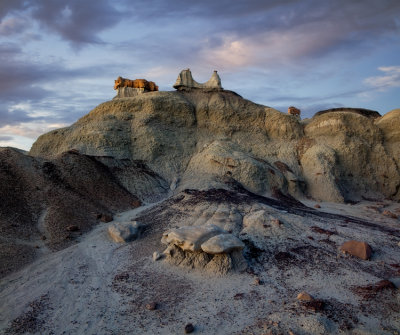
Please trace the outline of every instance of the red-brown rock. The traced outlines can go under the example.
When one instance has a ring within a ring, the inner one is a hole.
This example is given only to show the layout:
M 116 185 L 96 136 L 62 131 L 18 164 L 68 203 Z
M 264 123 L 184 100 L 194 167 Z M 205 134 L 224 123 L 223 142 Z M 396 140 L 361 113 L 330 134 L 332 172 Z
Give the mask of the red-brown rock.
M 381 213 L 384 215 L 394 219 L 396 219 L 399 217 L 396 214 L 388 210 L 385 210 Z
M 364 242 L 352 240 L 346 242 L 341 245 L 340 250 L 344 253 L 357 257 L 361 259 L 366 260 L 370 259 L 372 252 L 372 250 L 370 246 L 365 242 Z
M 299 109 L 295 107 L 292 106 L 288 108 L 288 114 L 298 116 L 300 116 L 301 112 L 300 109 Z
M 158 91 L 158 87 L 155 83 L 151 81 L 147 81 L 146 79 L 138 79 L 132 80 L 120 77 L 118 77 L 115 81 L 114 87 L 115 91 L 116 89 L 124 87 L 141 88 L 145 89 L 147 91 Z

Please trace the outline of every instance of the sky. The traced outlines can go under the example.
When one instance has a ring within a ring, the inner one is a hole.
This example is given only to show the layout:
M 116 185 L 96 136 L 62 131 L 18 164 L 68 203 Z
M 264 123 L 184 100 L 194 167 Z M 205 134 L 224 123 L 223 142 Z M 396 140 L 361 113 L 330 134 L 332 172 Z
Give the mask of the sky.
M 166 0 L 135 1 L 131 0 L 0 0 L 0 146 L 11 146 L 28 150 L 39 135 L 54 129 L 70 125 L 102 102 L 110 100 L 115 96 L 114 81 L 118 76 L 132 79 L 143 78 L 156 82 L 161 90 L 173 90 L 172 86 L 181 70 L 190 67 L 195 81 L 206 82 L 214 70 L 218 70 L 224 88 L 236 92 L 245 98 L 285 112 L 290 105 L 301 109 L 303 118 L 312 117 L 316 111 L 338 107 L 356 107 L 372 109 L 384 114 L 400 106 L 400 0 L 204 0 L 200 1 Z

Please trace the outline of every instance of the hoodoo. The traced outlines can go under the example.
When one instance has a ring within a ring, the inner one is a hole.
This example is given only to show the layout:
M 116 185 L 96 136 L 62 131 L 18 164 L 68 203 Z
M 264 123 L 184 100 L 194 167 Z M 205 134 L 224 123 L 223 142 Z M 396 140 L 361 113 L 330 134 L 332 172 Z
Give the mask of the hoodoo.
M 194 80 L 191 73 L 190 69 L 186 69 L 181 71 L 173 87 L 177 89 L 178 90 L 183 90 L 189 88 L 196 88 L 219 89 L 223 89 L 221 85 L 221 80 L 215 69 L 211 77 L 207 82 L 203 83 L 199 83 Z

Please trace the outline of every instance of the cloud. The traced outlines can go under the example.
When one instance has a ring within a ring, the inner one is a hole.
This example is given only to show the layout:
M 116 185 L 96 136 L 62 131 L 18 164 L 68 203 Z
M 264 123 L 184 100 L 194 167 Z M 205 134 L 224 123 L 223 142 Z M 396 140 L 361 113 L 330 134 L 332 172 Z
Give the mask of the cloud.
M 49 33 L 56 33 L 63 39 L 69 42 L 75 47 L 80 47 L 86 44 L 93 44 L 102 43 L 99 34 L 103 31 L 119 23 L 126 14 L 117 10 L 111 1 L 103 0 L 88 0 L 84 1 L 76 0 L 71 0 L 67 2 L 50 0 L 2 0 L 0 7 L 0 35 L 5 35 L 7 32 L 12 33 L 27 31 L 29 27 L 28 20 L 35 21 Z
M 13 140 L 14 138 L 11 136 L 4 136 L 0 135 L 0 142 L 9 141 Z
M 368 85 L 376 88 L 381 91 L 384 91 L 390 88 L 395 87 L 400 87 L 400 66 L 389 66 L 387 67 L 379 67 L 378 70 L 384 73 L 383 75 L 370 77 L 365 79 L 364 83 Z
M 31 27 L 31 23 L 25 18 L 16 16 L 18 17 L 11 17 L 3 19 L 0 23 L 0 36 L 8 36 L 20 33 Z

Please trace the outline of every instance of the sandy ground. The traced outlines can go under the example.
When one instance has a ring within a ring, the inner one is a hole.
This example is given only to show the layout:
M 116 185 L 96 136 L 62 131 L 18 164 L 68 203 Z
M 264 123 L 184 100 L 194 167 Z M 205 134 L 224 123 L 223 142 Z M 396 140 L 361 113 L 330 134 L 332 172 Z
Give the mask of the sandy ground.
M 380 205 L 367 202 L 355 205 L 320 203 L 321 211 L 367 219 L 398 232 L 398 236 L 390 236 L 387 231 L 378 231 L 367 226 L 343 224 L 340 220 L 303 217 L 265 206 L 271 214 L 279 218 L 292 233 L 281 236 L 284 240 L 269 235 L 271 246 L 248 258 L 250 268 L 246 272 L 217 277 L 194 270 L 171 266 L 164 261 L 153 262 L 151 253 L 165 249 L 160 240 L 162 232 L 178 221 L 177 216 L 187 221 L 194 209 L 180 204 L 173 214 L 170 207 L 157 203 L 115 215 L 114 221 L 127 221 L 136 217 L 147 218 L 152 222 L 141 238 L 128 244 L 112 243 L 107 234 L 108 223 L 101 224 L 69 248 L 53 253 L 45 253 L 39 260 L 0 281 L 0 333 L 8 334 L 183 334 L 185 324 L 192 323 L 195 327 L 195 334 L 291 334 L 322 334 L 331 333 L 354 334 L 400 334 L 400 290 L 376 292 L 366 298 L 352 290 L 388 278 L 399 287 L 400 270 L 389 265 L 400 263 L 400 221 L 388 218 L 374 210 L 365 207 Z M 340 255 L 338 245 L 349 236 L 366 240 L 372 233 L 371 244 L 380 246 L 371 261 L 362 261 Z M 323 311 L 299 303 L 295 298 L 300 291 L 307 291 L 324 303 Z M 326 236 L 310 229 L 323 224 L 324 230 L 336 232 Z M 156 301 L 157 309 L 153 311 L 147 310 L 145 304 Z M 384 207 L 394 210 L 400 207 L 398 204 L 387 203 Z M 256 278 L 261 279 L 261 284 L 254 283 Z M 316 203 L 311 201 L 306 204 L 312 207 Z

